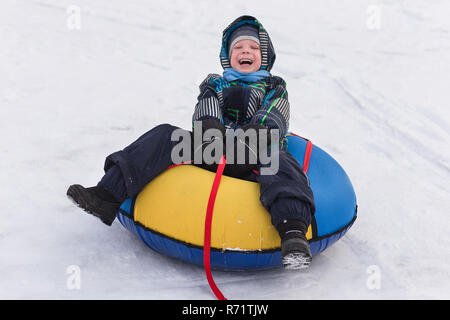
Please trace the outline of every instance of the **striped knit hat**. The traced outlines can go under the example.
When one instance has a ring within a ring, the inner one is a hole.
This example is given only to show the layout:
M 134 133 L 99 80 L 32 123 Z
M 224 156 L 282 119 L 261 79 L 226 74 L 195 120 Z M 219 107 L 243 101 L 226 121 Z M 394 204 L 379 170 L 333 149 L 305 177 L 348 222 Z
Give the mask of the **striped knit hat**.
M 243 25 L 232 32 L 228 41 L 229 45 L 228 46 L 228 56 L 231 57 L 232 48 L 233 48 L 236 43 L 242 40 L 250 40 L 254 41 L 260 45 L 258 30 L 256 27 L 249 25 L 245 24 Z
M 230 58 L 232 45 L 236 42 L 245 38 L 238 38 L 242 35 L 248 39 L 254 40 L 257 39 L 260 46 L 261 54 L 261 70 L 270 71 L 275 61 L 276 55 L 270 38 L 267 32 L 260 22 L 254 17 L 245 15 L 240 17 L 235 20 L 223 31 L 221 51 L 220 52 L 220 58 L 221 64 L 224 69 L 231 68 Z

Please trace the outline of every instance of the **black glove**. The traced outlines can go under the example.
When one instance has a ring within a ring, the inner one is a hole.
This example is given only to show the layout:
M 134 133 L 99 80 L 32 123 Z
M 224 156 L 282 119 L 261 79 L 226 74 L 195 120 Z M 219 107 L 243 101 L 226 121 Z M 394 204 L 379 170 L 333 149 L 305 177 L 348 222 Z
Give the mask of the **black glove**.
M 221 132 L 222 136 L 222 138 L 225 134 L 225 126 L 218 120 L 214 118 L 209 118 L 207 119 L 199 121 L 201 122 L 202 130 L 202 134 L 203 134 L 209 129 L 217 129 Z
M 270 146 L 271 144 L 271 137 L 269 128 L 267 126 L 255 123 L 250 123 L 243 126 L 242 125 L 242 129 L 246 132 L 249 130 L 255 130 L 257 139 L 257 146 L 258 152 L 262 145 L 263 144 L 265 144 L 265 146 Z M 264 139 L 260 139 L 264 136 L 266 137 L 265 141 L 262 140 Z
M 195 162 L 195 153 L 201 152 L 202 157 L 202 162 L 193 164 L 202 168 L 213 172 L 217 171 L 218 163 L 222 155 L 220 154 L 216 156 L 214 147 L 219 143 L 223 146 L 223 154 L 225 151 L 224 143 L 225 131 L 225 126 L 216 119 L 210 118 L 209 119 L 201 120 L 201 132 L 195 132 L 198 130 L 198 126 L 194 124 L 194 126 L 191 144 L 192 148 L 192 156 Z M 209 145 L 213 149 L 211 156 L 218 160 L 211 164 L 206 164 L 203 158 L 205 148 L 208 148 Z M 220 131 L 217 134 L 210 137 L 203 141 L 203 137 L 205 132 L 210 129 L 216 129 Z M 195 135 L 200 135 L 200 139 L 195 139 Z
M 247 106 L 249 102 L 250 97 L 251 87 L 231 86 L 223 89 L 223 115 L 230 119 L 236 123 L 241 122 L 245 115 L 244 113 L 246 109 L 245 106 Z
M 244 131 L 239 134 L 230 134 L 226 135 L 226 141 L 225 146 L 233 146 L 234 150 L 234 154 L 232 158 L 231 155 L 227 154 L 227 165 L 225 168 L 225 174 L 239 178 L 243 178 L 249 175 L 253 170 L 257 170 L 260 164 L 259 153 L 262 142 L 270 146 L 270 134 L 266 127 L 255 123 L 249 123 L 240 128 Z M 263 133 L 266 137 L 266 139 L 260 139 Z

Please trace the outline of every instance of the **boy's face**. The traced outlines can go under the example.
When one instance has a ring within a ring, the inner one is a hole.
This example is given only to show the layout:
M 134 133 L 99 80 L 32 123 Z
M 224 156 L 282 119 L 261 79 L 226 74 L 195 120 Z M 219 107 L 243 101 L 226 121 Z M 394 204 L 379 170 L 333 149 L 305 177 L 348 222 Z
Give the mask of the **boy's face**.
M 232 68 L 238 71 L 243 73 L 247 73 L 254 72 L 259 70 L 261 66 L 261 54 L 260 47 L 255 41 L 246 39 L 239 41 L 233 46 L 230 60 Z

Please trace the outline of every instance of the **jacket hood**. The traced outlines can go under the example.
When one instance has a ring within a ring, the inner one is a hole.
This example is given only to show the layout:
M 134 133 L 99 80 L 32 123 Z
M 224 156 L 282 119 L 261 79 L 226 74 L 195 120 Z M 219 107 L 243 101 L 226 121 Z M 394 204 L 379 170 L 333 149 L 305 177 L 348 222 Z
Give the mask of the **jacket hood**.
M 260 70 L 270 71 L 276 59 L 276 55 L 270 38 L 267 32 L 259 21 L 255 17 L 244 15 L 235 20 L 223 31 L 221 51 L 220 52 L 220 58 L 221 64 L 224 69 L 231 68 L 230 58 L 228 55 L 228 44 L 231 33 L 238 28 L 245 24 L 251 25 L 257 28 L 259 36 L 261 53 L 261 66 Z

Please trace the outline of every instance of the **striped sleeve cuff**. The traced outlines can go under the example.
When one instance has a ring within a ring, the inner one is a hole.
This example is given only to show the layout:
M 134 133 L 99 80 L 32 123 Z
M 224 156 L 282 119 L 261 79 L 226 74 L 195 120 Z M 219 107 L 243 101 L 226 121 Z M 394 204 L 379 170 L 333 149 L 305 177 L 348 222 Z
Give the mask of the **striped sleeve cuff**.
M 192 120 L 194 121 L 201 120 L 207 118 L 217 118 L 220 122 L 224 121 L 222 119 L 221 112 L 218 100 L 215 96 L 210 96 L 212 97 L 201 99 L 200 99 L 195 108 L 195 109 Z

